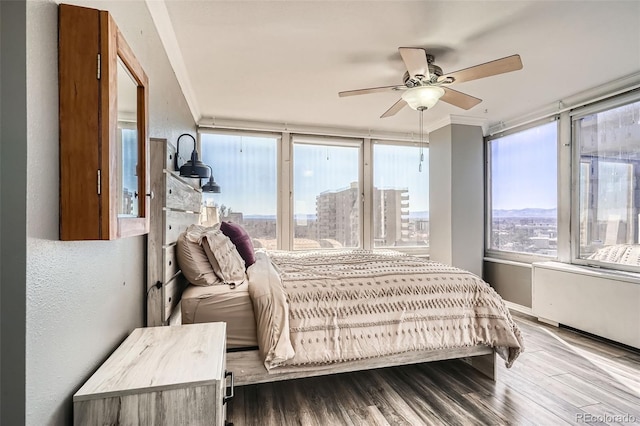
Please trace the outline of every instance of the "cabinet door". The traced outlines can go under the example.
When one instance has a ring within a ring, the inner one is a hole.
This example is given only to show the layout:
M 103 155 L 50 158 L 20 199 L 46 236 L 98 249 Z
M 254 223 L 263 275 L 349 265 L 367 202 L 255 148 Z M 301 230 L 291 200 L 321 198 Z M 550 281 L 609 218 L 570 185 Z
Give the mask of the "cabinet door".
M 101 168 L 99 155 L 100 127 L 99 113 L 100 97 L 100 87 L 98 59 L 100 52 L 99 37 L 100 23 L 98 10 L 65 5 L 59 5 L 59 110 L 60 164 L 60 238 L 64 240 L 87 239 L 101 239 L 100 218 L 101 214 L 100 173 Z
M 111 239 L 144 234 L 149 231 L 148 185 L 148 79 L 143 69 L 108 12 L 68 5 L 59 5 L 60 150 L 60 237 L 64 240 L 80 240 Z

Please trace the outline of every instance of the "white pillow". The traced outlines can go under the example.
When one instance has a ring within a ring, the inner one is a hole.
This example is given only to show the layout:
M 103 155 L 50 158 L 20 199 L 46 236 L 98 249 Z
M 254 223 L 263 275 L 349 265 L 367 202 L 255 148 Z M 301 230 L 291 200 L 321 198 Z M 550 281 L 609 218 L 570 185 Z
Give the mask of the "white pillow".
M 197 225 L 191 225 L 178 237 L 177 242 L 176 253 L 178 264 L 182 272 L 189 282 L 195 285 L 206 286 L 218 284 L 222 284 L 220 279 L 216 274 L 203 248 L 199 243 L 202 233 L 207 229 Z
M 245 263 L 236 248 L 228 237 L 217 228 L 212 229 L 208 228 L 201 236 L 200 242 L 211 265 L 216 275 L 226 284 L 240 285 L 246 280 Z

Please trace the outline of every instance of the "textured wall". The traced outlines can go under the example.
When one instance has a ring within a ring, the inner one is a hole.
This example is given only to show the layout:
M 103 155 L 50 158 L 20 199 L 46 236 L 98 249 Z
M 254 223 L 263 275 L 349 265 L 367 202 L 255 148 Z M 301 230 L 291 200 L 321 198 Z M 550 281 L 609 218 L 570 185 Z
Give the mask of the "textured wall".
M 63 242 L 58 240 L 58 207 L 59 188 L 58 143 L 57 28 L 57 4 L 51 1 L 29 1 L 27 5 L 27 106 L 28 138 L 27 222 L 26 421 L 28 425 L 68 425 L 72 418 L 72 395 L 133 328 L 144 325 L 146 258 L 146 237 L 134 237 L 111 242 Z M 148 75 L 150 84 L 150 136 L 174 140 L 183 132 L 194 132 L 194 123 L 144 2 L 140 1 L 121 2 L 65 1 L 98 9 L 109 10 Z

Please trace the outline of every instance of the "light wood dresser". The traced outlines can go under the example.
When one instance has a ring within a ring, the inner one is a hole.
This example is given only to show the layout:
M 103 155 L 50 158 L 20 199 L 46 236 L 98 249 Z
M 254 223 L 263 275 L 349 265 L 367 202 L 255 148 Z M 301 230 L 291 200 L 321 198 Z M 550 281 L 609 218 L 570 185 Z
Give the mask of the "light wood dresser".
M 206 323 L 190 325 L 140 328 L 134 330 L 116 350 L 79 390 L 73 397 L 74 424 L 78 426 L 103 425 L 152 425 L 175 426 L 224 425 L 226 421 L 226 401 L 233 396 L 233 374 L 226 372 L 226 323 Z M 230 377 L 230 387 L 225 384 Z

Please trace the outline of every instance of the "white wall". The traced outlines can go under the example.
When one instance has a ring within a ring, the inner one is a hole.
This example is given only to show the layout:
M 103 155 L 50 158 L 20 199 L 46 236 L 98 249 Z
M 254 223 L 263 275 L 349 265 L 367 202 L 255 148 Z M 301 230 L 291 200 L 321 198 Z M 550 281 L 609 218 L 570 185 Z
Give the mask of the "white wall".
M 429 133 L 430 223 L 430 256 L 432 260 L 452 265 L 472 272 L 478 276 L 482 276 L 484 248 L 484 194 L 483 143 L 482 128 L 474 125 L 451 124 Z
M 72 418 L 71 396 L 134 327 L 144 326 L 146 256 L 146 237 L 134 237 L 111 242 L 63 242 L 58 240 L 59 207 L 57 45 L 57 4 L 51 1 L 40 0 L 27 2 L 27 161 L 27 215 L 26 332 L 26 425 L 68 425 Z M 149 77 L 150 103 L 150 136 L 174 140 L 183 132 L 194 132 L 194 122 L 143 1 L 114 2 L 72 1 L 67 2 L 110 11 Z

